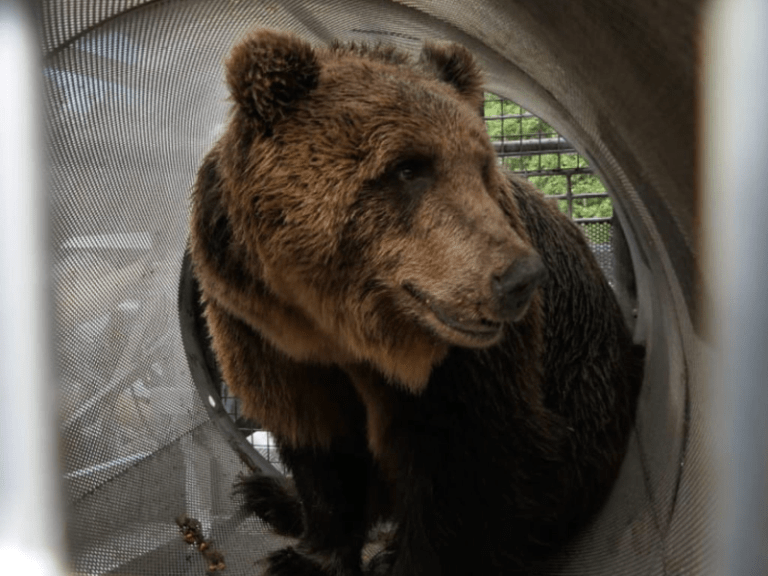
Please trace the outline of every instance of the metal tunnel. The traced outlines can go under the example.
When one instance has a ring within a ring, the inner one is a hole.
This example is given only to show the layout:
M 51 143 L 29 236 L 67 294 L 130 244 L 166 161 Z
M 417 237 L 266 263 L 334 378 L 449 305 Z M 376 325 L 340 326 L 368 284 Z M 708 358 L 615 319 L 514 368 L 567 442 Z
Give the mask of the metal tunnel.
M 221 62 L 235 42 L 255 26 L 291 30 L 311 41 L 347 40 L 390 43 L 417 51 L 424 39 L 450 40 L 468 46 L 487 72 L 487 91 L 509 98 L 547 121 L 590 161 L 610 192 L 622 239 L 617 256 L 615 285 L 633 325 L 634 339 L 647 347 L 646 373 L 636 425 L 619 480 L 599 517 L 550 563 L 547 575 L 688 574 L 719 573 L 716 489 L 717 452 L 713 450 L 712 392 L 707 383 L 706 295 L 702 288 L 699 128 L 703 6 L 699 1 L 585 0 L 570 2 L 502 0 L 40 0 L 32 14 L 42 65 L 41 89 L 46 121 L 48 270 L 52 292 L 61 482 L 68 569 L 72 574 L 205 575 L 206 559 L 185 541 L 175 519 L 183 514 L 196 518 L 226 558 L 226 576 L 258 574 L 257 560 L 284 542 L 258 520 L 244 515 L 231 489 L 238 474 L 267 463 L 237 434 L 206 368 L 205 350 L 195 347 L 194 297 L 185 287 L 183 261 L 188 235 L 189 195 L 200 161 L 218 136 L 229 107 Z

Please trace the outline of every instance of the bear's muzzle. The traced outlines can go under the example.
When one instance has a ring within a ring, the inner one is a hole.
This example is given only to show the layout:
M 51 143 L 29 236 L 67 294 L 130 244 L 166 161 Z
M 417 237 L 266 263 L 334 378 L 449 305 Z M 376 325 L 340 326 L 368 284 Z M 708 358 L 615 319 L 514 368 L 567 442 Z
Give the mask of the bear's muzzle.
M 525 314 L 534 292 L 537 287 L 543 282 L 547 275 L 547 271 L 540 256 L 534 253 L 514 261 L 503 273 L 492 278 L 492 293 L 496 302 L 496 307 L 500 319 L 511 321 L 517 321 Z

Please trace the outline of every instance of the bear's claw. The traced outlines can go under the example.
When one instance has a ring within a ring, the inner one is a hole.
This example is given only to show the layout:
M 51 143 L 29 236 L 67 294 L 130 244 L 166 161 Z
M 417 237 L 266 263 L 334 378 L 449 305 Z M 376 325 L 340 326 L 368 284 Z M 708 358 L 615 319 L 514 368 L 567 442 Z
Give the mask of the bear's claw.
M 288 547 L 272 553 L 266 559 L 268 566 L 262 576 L 361 576 L 360 568 L 350 568 L 333 555 L 326 558 L 314 558 L 310 555 L 305 554 L 292 547 Z
M 263 576 L 329 576 L 321 567 L 308 557 L 300 553 L 291 547 L 288 547 L 277 551 L 270 554 L 266 560 L 268 567 L 263 574 Z
M 387 547 L 375 554 L 368 563 L 365 569 L 365 576 L 386 576 L 390 573 L 395 560 L 396 551 L 394 549 Z

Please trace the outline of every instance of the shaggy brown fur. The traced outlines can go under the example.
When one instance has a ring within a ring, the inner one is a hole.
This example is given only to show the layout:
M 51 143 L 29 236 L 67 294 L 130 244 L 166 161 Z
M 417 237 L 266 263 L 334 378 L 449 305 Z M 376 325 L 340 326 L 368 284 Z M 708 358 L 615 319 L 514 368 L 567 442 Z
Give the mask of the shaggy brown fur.
M 301 547 L 272 554 L 268 574 L 360 574 L 360 547 L 373 520 L 394 515 L 399 530 L 391 547 L 374 564 L 378 574 L 506 574 L 570 536 L 601 503 L 620 465 L 630 428 L 641 367 L 616 302 L 578 230 L 527 183 L 502 173 L 478 112 L 483 98 L 481 75 L 471 55 L 460 46 L 428 44 L 417 61 L 391 48 L 339 44 L 317 49 L 288 34 L 258 30 L 235 47 L 227 63 L 227 78 L 235 104 L 228 129 L 201 166 L 193 198 L 191 253 L 204 297 L 213 347 L 226 380 L 249 414 L 275 434 L 303 505 L 304 517 L 275 520 L 286 531 L 303 529 Z M 268 479 L 256 478 L 242 486 L 254 510 L 267 519 L 299 511 L 291 491 Z

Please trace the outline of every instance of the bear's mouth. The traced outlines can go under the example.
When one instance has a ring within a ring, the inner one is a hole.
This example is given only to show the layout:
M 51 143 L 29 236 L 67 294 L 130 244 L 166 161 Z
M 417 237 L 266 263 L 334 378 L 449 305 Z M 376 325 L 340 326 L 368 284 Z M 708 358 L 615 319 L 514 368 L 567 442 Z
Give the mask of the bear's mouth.
M 451 313 L 448 306 L 444 305 L 432 297 L 426 294 L 410 283 L 405 283 L 401 286 L 410 296 L 430 311 L 440 323 L 455 331 L 479 341 L 491 341 L 497 338 L 503 326 L 502 322 L 482 318 L 478 319 L 463 318 L 456 314 Z

